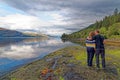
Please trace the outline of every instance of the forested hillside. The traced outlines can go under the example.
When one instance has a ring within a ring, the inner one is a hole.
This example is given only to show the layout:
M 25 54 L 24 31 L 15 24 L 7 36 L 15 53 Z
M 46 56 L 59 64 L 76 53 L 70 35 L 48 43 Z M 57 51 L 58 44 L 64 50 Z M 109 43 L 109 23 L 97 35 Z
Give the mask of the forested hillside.
M 120 13 L 117 8 L 114 10 L 114 12 L 112 15 L 106 16 L 102 19 L 103 20 L 97 21 L 93 24 L 92 24 L 86 28 L 83 29 L 77 32 L 71 33 L 73 34 L 68 34 L 64 33 L 61 37 L 63 39 L 73 39 L 82 38 L 86 38 L 87 37 L 89 32 L 92 31 L 96 30 L 96 29 L 100 30 L 101 34 L 104 35 L 105 38 L 114 39 L 112 38 L 116 39 L 120 39 Z

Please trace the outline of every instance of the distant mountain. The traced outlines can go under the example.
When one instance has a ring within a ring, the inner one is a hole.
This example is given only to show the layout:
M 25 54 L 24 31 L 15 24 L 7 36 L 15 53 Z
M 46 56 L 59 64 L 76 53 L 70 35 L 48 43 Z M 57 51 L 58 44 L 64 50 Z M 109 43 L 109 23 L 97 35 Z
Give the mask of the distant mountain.
M 42 33 L 38 30 L 32 29 L 17 29 L 17 31 L 22 32 L 24 34 L 34 36 L 41 36 L 48 37 L 48 35 Z
M 81 30 L 77 32 L 71 33 L 73 34 L 68 34 L 64 33 L 61 37 L 62 39 L 66 39 L 70 40 L 71 39 L 86 38 L 91 30 L 92 31 L 93 31 L 97 29 L 101 31 L 100 32 L 105 38 L 112 39 L 120 39 L 120 12 L 118 12 L 118 9 L 115 9 L 114 14 L 108 16 L 104 16 L 106 17 L 102 19 L 104 20 L 97 21 L 93 24 L 89 25 L 88 27 Z
M 40 31 L 33 29 L 17 29 L 17 31 L 25 33 L 23 32 L 37 32 L 38 33 Z
M 42 35 L 40 35 L 36 33 L 29 33 L 31 32 L 27 33 L 24 33 L 19 31 L 6 29 L 4 28 L 0 28 L 0 37 L 38 37 L 47 36 L 45 35 L 40 34 Z
M 49 37 L 47 35 L 35 32 L 21 32 L 25 35 L 35 36 L 42 37 Z

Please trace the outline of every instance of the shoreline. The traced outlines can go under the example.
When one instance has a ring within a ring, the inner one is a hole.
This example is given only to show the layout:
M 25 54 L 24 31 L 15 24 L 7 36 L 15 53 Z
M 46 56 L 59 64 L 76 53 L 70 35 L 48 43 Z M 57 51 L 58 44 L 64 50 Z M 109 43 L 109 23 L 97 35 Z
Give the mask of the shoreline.
M 105 39 L 105 45 L 114 46 L 120 46 L 120 40 L 116 39 Z M 79 43 L 77 44 L 81 43 L 79 44 L 84 44 L 84 47 L 85 45 L 84 41 L 85 43 L 85 39 L 83 38 L 79 38 L 77 39 L 62 39 L 63 42 L 65 42 L 69 41 L 75 43 Z
M 119 50 L 117 49 L 111 51 L 107 50 L 106 58 L 107 62 L 109 59 L 109 62 L 107 64 L 108 69 L 106 70 L 101 70 L 97 71 L 94 63 L 94 67 L 90 68 L 89 69 L 86 65 L 86 55 L 85 48 L 78 46 L 69 46 L 56 51 L 47 55 L 41 59 L 25 65 L 18 69 L 10 73 L 5 76 L 2 76 L 5 78 L 0 79 L 1 80 L 42 80 L 50 78 L 53 80 L 71 80 L 71 78 L 73 78 L 72 80 L 98 80 L 102 79 L 113 80 L 118 80 L 118 77 L 120 80 L 120 72 L 118 67 L 120 64 L 118 64 L 120 60 L 117 55 L 113 57 L 117 60 L 115 61 L 112 59 L 113 58 L 112 53 L 110 52 L 114 51 Z M 109 51 L 110 53 L 108 54 Z M 96 78 L 94 77 L 97 76 Z M 117 52 L 116 54 L 118 54 Z M 95 61 L 94 62 L 95 64 Z M 91 74 L 92 73 L 94 74 Z

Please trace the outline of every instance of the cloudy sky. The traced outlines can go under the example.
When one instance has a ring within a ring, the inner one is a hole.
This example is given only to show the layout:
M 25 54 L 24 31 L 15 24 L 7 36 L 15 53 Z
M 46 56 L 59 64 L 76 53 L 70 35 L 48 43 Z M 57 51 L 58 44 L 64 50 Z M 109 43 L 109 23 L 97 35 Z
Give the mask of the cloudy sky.
M 0 0 L 0 27 L 12 29 L 33 29 L 38 30 L 43 33 L 45 34 L 54 35 L 60 35 L 63 33 L 69 33 L 80 30 L 81 29 L 93 23 L 97 20 L 98 20 L 102 19 L 105 15 L 109 15 L 112 14 L 115 8 L 120 8 L 120 0 L 81 0 Z

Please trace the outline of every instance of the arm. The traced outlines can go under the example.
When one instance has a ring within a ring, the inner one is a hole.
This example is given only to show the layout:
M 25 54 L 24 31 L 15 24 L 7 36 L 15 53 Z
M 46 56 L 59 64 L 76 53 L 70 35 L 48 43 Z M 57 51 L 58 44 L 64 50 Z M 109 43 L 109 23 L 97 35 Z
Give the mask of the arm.
M 92 36 L 94 37 L 91 39 L 95 40 L 96 38 L 96 36 Z
M 103 43 L 104 45 L 106 42 L 106 40 L 104 40 Z
M 102 37 L 103 43 L 104 45 L 106 42 L 106 41 L 104 37 Z
M 92 40 L 92 38 L 88 37 L 87 38 L 88 40 Z

